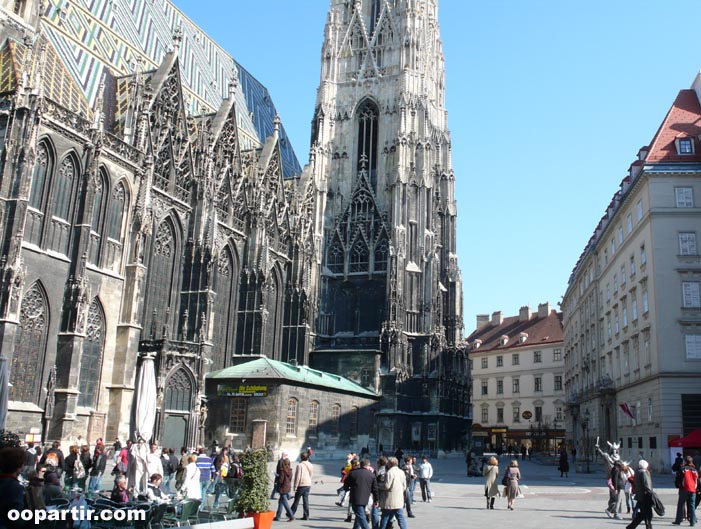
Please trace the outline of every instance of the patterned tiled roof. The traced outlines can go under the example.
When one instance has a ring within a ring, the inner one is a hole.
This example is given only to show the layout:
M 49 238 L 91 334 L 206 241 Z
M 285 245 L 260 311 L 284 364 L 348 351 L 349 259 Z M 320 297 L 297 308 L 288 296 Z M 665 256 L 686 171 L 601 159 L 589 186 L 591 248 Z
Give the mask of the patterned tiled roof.
M 179 57 L 184 87 L 193 115 L 214 112 L 228 95 L 228 86 L 234 66 L 238 68 L 240 81 L 235 96 L 237 105 L 241 110 L 237 113 L 243 148 L 256 148 L 261 146 L 273 128 L 272 122 L 276 112 L 268 91 L 226 52 L 168 0 L 50 0 L 42 22 L 42 29 L 62 59 L 71 76 L 81 88 L 90 107 L 95 101 L 104 69 L 109 69 L 114 77 L 132 74 L 139 62 L 141 71 L 155 70 L 173 46 L 173 36 L 179 27 L 182 32 L 182 41 L 179 48 Z M 301 173 L 299 163 L 282 127 L 280 133 L 285 177 Z
M 476 340 L 480 340 L 481 344 L 477 350 L 479 352 L 492 351 L 502 349 L 511 349 L 519 347 L 531 347 L 564 341 L 562 322 L 562 313 L 553 310 L 545 317 L 538 317 L 537 313 L 531 316 L 528 320 L 520 321 L 518 316 L 504 318 L 500 325 L 489 323 L 474 331 L 466 340 L 471 346 Z M 527 334 L 526 340 L 520 343 L 521 332 Z M 506 344 L 502 345 L 501 340 L 502 336 L 508 336 Z
M 650 151 L 645 159 L 645 163 L 664 162 L 701 162 L 701 144 L 698 139 L 701 134 L 701 106 L 695 91 L 690 89 L 680 91 L 651 144 Z M 675 143 L 676 138 L 690 138 L 695 144 L 695 153 L 690 155 L 678 155 Z

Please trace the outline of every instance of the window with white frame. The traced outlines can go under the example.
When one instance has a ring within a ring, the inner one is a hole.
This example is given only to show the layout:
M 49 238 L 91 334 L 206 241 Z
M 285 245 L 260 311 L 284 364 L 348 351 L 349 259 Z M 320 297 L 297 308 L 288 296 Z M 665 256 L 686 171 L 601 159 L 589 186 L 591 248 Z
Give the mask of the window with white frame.
M 541 392 L 543 391 L 542 382 L 542 376 L 535 376 L 534 379 L 534 391 L 537 392 Z
M 697 255 L 696 236 L 696 232 L 680 232 L 678 236 L 679 238 L 679 247 L 680 255 L 685 256 L 693 256 Z
M 618 228 L 618 238 L 619 246 L 622 245 L 623 241 L 623 229 L 620 225 Z
M 643 206 L 642 201 L 638 201 L 636 204 L 636 209 L 637 219 L 638 221 L 642 220 L 643 216 Z
M 646 288 L 642 293 L 642 306 L 643 314 L 646 314 L 649 310 L 649 305 L 648 292 Z
M 613 281 L 613 290 L 614 294 L 617 293 L 618 289 L 618 279 L 617 274 L 614 274 Z
M 483 380 L 481 384 L 482 390 L 482 395 L 488 395 L 488 381 L 484 380 Z
M 498 407 L 497 410 L 497 423 L 504 423 L 504 410 L 502 407 Z
M 610 285 L 608 282 L 606 285 L 606 300 L 608 303 L 611 299 L 611 294 Z
M 635 258 L 636 257 L 632 256 L 630 258 L 630 276 L 632 277 L 634 276 L 636 272 Z
M 615 240 L 613 239 L 611 239 L 610 247 L 611 249 L 611 255 L 612 257 L 615 255 L 616 251 L 616 247 Z
M 553 356 L 553 360 L 556 361 L 561 361 L 562 359 L 562 350 L 558 348 L 556 349 L 554 349 Z
M 618 313 L 616 310 L 614 313 L 614 330 L 615 334 L 618 334 L 620 331 L 619 318 Z
M 627 327 L 628 323 L 628 318 L 627 309 L 626 305 L 623 305 L 622 310 L 622 323 L 624 328 Z
M 503 355 L 498 355 L 496 358 L 496 363 L 497 367 L 503 367 Z
M 676 207 L 679 208 L 689 208 L 694 207 L 693 194 L 693 189 L 690 187 L 675 187 Z
M 557 406 L 555 409 L 556 413 L 555 420 L 559 422 L 562 422 L 564 419 L 563 409 L 561 406 Z
M 621 284 L 622 286 L 626 284 L 626 274 L 625 265 L 621 265 L 620 270 L 621 280 Z
M 520 421 L 520 407 L 518 406 L 513 406 L 512 408 L 513 416 L 512 414 L 513 422 L 515 423 L 519 423 Z
M 481 368 L 483 369 L 487 369 L 488 367 L 488 359 L 487 357 L 483 357 L 481 360 Z
M 636 321 L 638 318 L 637 303 L 637 299 L 633 298 L 631 302 L 631 317 L 632 321 Z
M 682 288 L 683 308 L 697 308 L 701 307 L 701 294 L 700 283 L 697 281 L 682 281 Z
M 487 424 L 489 419 L 488 418 L 488 407 L 483 407 L 481 410 L 481 420 L 482 424 Z
M 686 360 L 701 360 L 701 334 L 685 334 L 685 344 Z
M 626 219 L 628 234 L 632 233 L 633 227 L 633 225 L 632 214 L 629 213 L 626 218 Z
M 535 406 L 535 418 L 536 422 L 542 422 L 543 419 L 542 406 Z
M 648 403 L 647 401 L 648 407 L 648 422 L 652 422 L 653 420 L 653 402 L 652 398 L 648 398 Z
M 542 352 L 540 351 L 534 351 L 534 363 L 541 363 L 542 361 Z
M 513 355 L 512 353 L 512 365 L 519 365 L 520 361 L 519 355 L 518 353 L 514 353 Z
M 517 394 L 520 392 L 520 381 L 518 377 L 514 377 L 512 380 L 512 393 Z
M 503 394 L 503 379 L 498 379 L 497 382 L 497 386 L 496 393 L 499 394 Z
M 692 138 L 677 138 L 676 142 L 677 144 L 677 151 L 679 155 L 693 155 L 693 142 Z
M 640 250 L 640 255 L 641 267 L 645 265 L 646 263 L 646 252 L 645 245 L 641 245 Z
M 562 383 L 563 379 L 562 375 L 555 375 L 554 378 L 554 390 L 557 391 L 561 391 L 563 387 Z
M 610 315 L 608 316 L 607 317 L 607 336 L 610 340 L 612 337 L 612 328 L 610 319 Z

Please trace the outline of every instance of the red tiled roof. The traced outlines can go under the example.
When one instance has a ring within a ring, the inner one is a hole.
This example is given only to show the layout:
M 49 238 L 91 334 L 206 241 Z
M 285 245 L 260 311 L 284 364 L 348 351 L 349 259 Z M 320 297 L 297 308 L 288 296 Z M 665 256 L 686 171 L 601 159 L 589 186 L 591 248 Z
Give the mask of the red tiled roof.
M 541 344 L 564 342 L 564 336 L 562 324 L 562 313 L 552 310 L 548 316 L 539 318 L 536 312 L 528 321 L 520 321 L 518 316 L 504 318 L 502 325 L 494 325 L 490 323 L 474 331 L 467 339 L 468 343 L 472 345 L 474 341 L 478 339 L 482 342 L 476 352 L 505 349 L 517 347 L 531 347 Z M 519 344 L 519 336 L 521 332 L 529 334 L 525 342 Z M 506 345 L 499 345 L 502 335 L 507 335 L 509 339 Z
M 701 106 L 695 91 L 690 89 L 680 91 L 676 99 L 652 141 L 646 162 L 701 162 L 701 143 L 698 138 L 701 133 Z M 690 137 L 694 140 L 695 155 L 678 155 L 675 144 L 675 139 L 680 137 Z

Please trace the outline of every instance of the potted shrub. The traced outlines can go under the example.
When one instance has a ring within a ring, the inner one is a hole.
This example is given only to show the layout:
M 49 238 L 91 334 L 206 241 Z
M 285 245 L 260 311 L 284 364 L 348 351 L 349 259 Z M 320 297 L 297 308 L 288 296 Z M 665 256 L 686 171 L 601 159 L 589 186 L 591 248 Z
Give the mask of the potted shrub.
M 241 480 L 241 484 L 236 506 L 241 515 L 254 517 L 255 529 L 269 529 L 272 525 L 273 518 L 275 514 L 269 506 L 270 487 L 267 464 L 268 452 L 264 449 L 245 451 L 240 457 L 243 474 Z

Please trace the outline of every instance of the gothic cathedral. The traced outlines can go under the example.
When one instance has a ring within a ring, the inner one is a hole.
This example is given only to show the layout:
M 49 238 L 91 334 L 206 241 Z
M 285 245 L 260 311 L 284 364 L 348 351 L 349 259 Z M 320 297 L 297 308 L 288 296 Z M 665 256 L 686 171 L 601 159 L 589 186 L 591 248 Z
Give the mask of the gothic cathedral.
M 168 0 L 43 0 L 1 0 L 0 25 L 0 351 L 10 373 L 8 429 L 47 440 L 128 437 L 133 433 L 138 374 L 144 361 L 154 359 L 156 387 L 154 438 L 173 448 L 211 442 L 220 431 L 237 436 L 244 447 L 252 442 L 252 422 L 287 423 L 287 438 L 322 439 L 324 427 L 334 445 L 354 448 L 359 439 L 385 446 L 452 449 L 461 445 L 470 427 L 469 363 L 462 339 L 462 287 L 456 252 L 456 207 L 445 99 L 444 68 L 435 0 L 332 0 L 324 35 L 320 84 L 313 122 L 309 164 L 302 170 L 266 89 Z M 272 363 L 274 373 L 307 371 L 323 382 L 300 378 L 285 410 L 259 406 L 274 389 L 259 372 L 264 390 L 237 400 L 216 385 L 214 401 L 227 406 L 208 416 L 207 382 L 262 359 Z M 333 421 L 322 422 L 318 400 L 304 401 L 304 395 L 338 395 Z M 290 403 L 309 409 L 308 425 L 290 430 Z M 355 425 L 351 437 L 338 428 L 341 404 L 352 406 Z M 280 436 L 271 428 L 257 441 L 280 448 Z

